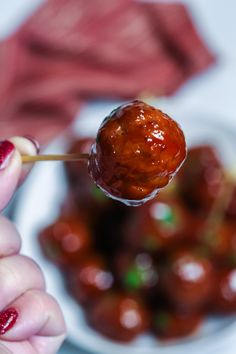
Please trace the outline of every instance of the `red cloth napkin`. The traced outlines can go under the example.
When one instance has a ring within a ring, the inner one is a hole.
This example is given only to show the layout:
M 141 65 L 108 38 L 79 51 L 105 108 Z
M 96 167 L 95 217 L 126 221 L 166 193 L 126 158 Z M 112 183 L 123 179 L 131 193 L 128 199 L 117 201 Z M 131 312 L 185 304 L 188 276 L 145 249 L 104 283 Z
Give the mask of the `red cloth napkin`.
M 0 44 L 0 122 L 1 136 L 15 134 L 32 134 L 43 144 L 64 129 L 73 119 L 80 106 L 82 101 L 93 98 L 134 98 L 144 93 L 152 95 L 171 95 L 190 77 L 207 68 L 214 61 L 214 57 L 204 44 L 197 33 L 187 9 L 180 3 L 143 3 L 130 0 L 49 0 L 25 23 L 13 37 Z

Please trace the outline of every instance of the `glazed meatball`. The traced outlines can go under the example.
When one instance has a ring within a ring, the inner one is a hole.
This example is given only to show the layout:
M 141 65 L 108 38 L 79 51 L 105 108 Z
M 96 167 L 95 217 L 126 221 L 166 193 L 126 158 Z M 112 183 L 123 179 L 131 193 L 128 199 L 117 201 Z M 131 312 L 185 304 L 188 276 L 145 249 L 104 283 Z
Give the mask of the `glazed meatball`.
M 214 280 L 215 282 L 213 267 L 210 261 L 194 252 L 192 249 L 181 249 L 173 252 L 169 257 L 167 266 L 162 275 L 162 283 L 167 295 L 177 309 L 185 311 L 194 311 L 200 309 L 208 302 L 213 290 Z
M 214 295 L 212 299 L 213 303 L 213 310 L 218 313 L 235 313 L 236 311 L 236 268 L 233 268 L 229 269 L 224 269 L 219 272 L 216 284 L 216 288 L 214 292 Z
M 115 265 L 115 272 L 120 282 L 124 288 L 128 291 L 138 293 L 144 295 L 155 290 L 159 281 L 159 276 L 156 265 L 155 266 L 155 261 L 151 254 L 145 253 L 141 253 L 133 254 L 129 251 L 122 250 L 121 252 L 117 254 L 114 261 Z
M 60 218 L 53 224 L 49 226 L 42 231 L 39 236 L 39 241 L 41 245 L 44 255 L 51 261 L 56 264 L 60 266 L 68 266 L 77 262 L 82 256 L 84 251 L 87 251 L 91 246 L 91 235 L 89 230 L 87 226 L 79 217 L 72 216 L 65 218 L 66 217 Z
M 143 333 L 149 327 L 150 319 L 148 314 L 140 301 L 131 296 L 118 293 L 111 293 L 109 294 L 105 294 L 91 309 L 88 314 L 88 320 L 92 327 L 102 334 L 112 339 L 125 342 L 131 341 L 138 335 Z
M 236 219 L 236 184 L 235 186 L 232 193 L 229 204 L 226 211 L 226 215 L 230 220 L 235 221 Z
M 201 231 L 197 236 L 197 240 L 200 244 L 204 246 L 207 252 L 216 263 L 221 264 L 236 265 L 236 223 L 228 222 L 223 222 L 215 231 L 207 230 L 207 232 Z
M 153 331 L 160 339 L 164 339 L 168 340 L 171 339 L 175 339 L 183 337 L 190 335 L 198 329 L 201 323 L 203 318 L 200 313 L 176 312 L 177 311 L 165 310 L 161 309 L 154 312 L 153 318 Z
M 166 250 L 173 247 L 189 236 L 189 229 L 191 224 L 191 220 L 188 211 L 179 200 L 169 198 L 164 198 L 160 196 L 150 201 L 144 205 L 136 209 L 137 211 L 131 215 L 130 219 L 127 221 L 125 229 L 125 240 L 132 248 L 152 252 Z
M 157 193 L 159 189 L 167 185 L 183 162 L 186 156 L 186 147 L 184 135 L 177 123 L 168 116 L 159 110 L 140 101 L 137 100 L 120 107 L 113 111 L 103 122 L 98 131 L 96 142 L 92 148 L 89 163 L 89 171 L 96 184 L 108 195 L 129 205 L 140 205 L 149 199 L 153 198 Z
M 190 207 L 204 212 L 210 210 L 214 202 L 219 196 L 223 190 L 224 186 L 224 172 L 220 161 L 213 147 L 209 146 L 201 146 L 190 149 L 188 153 L 187 158 L 178 176 L 181 195 Z
M 91 253 L 89 254 L 85 254 L 75 267 L 74 266 L 70 268 L 66 275 L 66 281 L 68 285 L 69 289 L 71 293 L 78 302 L 85 306 L 89 306 L 95 301 L 97 301 L 99 297 L 113 287 L 114 280 L 113 276 L 107 267 L 102 257 L 96 254 Z

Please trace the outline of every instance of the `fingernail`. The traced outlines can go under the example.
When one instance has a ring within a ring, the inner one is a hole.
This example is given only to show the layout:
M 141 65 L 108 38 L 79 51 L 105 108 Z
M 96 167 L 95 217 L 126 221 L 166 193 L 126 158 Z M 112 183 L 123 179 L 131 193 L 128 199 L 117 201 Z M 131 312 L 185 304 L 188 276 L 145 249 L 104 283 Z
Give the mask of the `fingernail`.
M 9 163 L 11 157 L 15 149 L 15 147 L 10 141 L 4 140 L 6 141 L 0 141 L 0 170 L 6 168 Z
M 36 149 L 37 153 L 38 154 L 40 150 L 40 146 L 38 141 L 33 137 L 30 135 L 24 135 L 24 139 L 25 138 L 31 141 L 34 145 Z
M 1 312 L 0 313 L 0 335 L 2 335 L 4 334 L 13 327 L 18 317 L 18 313 L 14 308 L 10 308 Z

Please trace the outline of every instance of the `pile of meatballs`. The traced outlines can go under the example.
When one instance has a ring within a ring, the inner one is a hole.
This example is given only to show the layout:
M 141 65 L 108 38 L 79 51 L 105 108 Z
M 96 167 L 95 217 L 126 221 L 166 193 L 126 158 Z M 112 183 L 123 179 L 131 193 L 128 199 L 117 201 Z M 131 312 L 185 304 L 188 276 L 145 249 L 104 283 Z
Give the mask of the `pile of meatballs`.
M 153 199 L 138 207 L 130 207 L 109 198 L 96 186 L 88 173 L 87 165 L 80 162 L 68 163 L 65 167 L 69 188 L 68 194 L 61 209 L 61 214 L 55 222 L 40 232 L 39 241 L 44 255 L 60 269 L 68 292 L 83 308 L 86 319 L 90 326 L 103 335 L 114 340 L 126 342 L 133 340 L 136 336 L 148 332 L 160 339 L 172 339 L 187 336 L 198 330 L 205 317 L 209 315 L 230 314 L 236 311 L 236 187 L 231 189 L 227 202 L 214 217 L 212 212 L 217 204 L 228 192 L 228 178 L 218 154 L 212 146 L 196 146 L 189 149 L 186 161 L 172 182 Z M 74 140 L 69 152 L 78 153 L 88 153 L 94 141 L 91 137 Z

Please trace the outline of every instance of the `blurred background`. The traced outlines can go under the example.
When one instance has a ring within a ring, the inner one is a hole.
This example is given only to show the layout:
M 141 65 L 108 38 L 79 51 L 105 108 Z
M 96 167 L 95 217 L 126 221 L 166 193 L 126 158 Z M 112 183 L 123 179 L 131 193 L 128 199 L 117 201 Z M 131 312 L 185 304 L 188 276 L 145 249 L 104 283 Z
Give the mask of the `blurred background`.
M 11 0 L 0 3 L 0 121 L 1 137 L 22 134 L 35 136 L 43 147 L 47 147 L 60 135 L 70 139 L 71 149 L 77 151 L 85 149 L 83 143 L 71 144 L 77 122 L 88 120 L 92 126 L 98 124 L 104 114 L 121 102 L 136 98 L 141 98 L 162 107 L 175 116 L 175 112 L 189 112 L 189 122 L 184 121 L 189 136 L 200 142 L 201 148 L 191 151 L 191 159 L 177 183 L 177 189 L 171 197 L 164 195 L 162 202 L 175 209 L 176 196 L 179 192 L 176 204 L 185 203 L 183 214 L 191 209 L 191 213 L 199 219 L 207 218 L 220 189 L 227 190 L 228 180 L 229 171 L 224 171 L 223 163 L 218 156 L 226 155 L 226 150 L 233 151 L 236 125 L 235 112 L 236 72 L 235 17 L 236 5 L 235 0 L 138 1 L 130 0 Z M 236 204 L 236 192 L 234 201 L 232 196 L 231 212 L 226 212 L 219 249 L 224 249 L 224 253 L 206 249 L 210 256 L 206 259 L 213 265 L 216 281 L 212 287 L 218 287 L 224 276 L 228 279 L 236 264 L 226 262 L 230 254 L 234 259 Z M 182 302 L 167 296 L 170 304 L 166 304 L 168 315 L 175 316 L 176 323 L 182 320 L 189 324 L 189 333 L 200 322 L 198 314 L 215 311 L 200 305 L 186 310 Z M 115 286 L 123 291 L 122 281 L 116 273 L 116 268 L 127 268 L 133 258 L 147 253 L 141 246 L 136 250 L 129 241 L 130 253 L 119 250 L 116 265 L 108 263 L 110 268 L 102 271 L 115 277 Z M 179 258 L 175 253 L 182 245 L 182 240 L 174 249 L 168 245 L 157 251 L 162 260 L 156 264 L 156 252 L 148 252 L 148 257 L 153 257 L 156 271 L 165 274 L 171 271 L 166 265 L 166 260 Z M 88 213 L 95 214 L 93 203 L 86 194 L 81 195 L 74 185 L 73 178 L 79 179 L 89 191 L 83 173 L 76 175 L 72 167 L 66 172 L 72 194 L 77 194 L 85 210 L 89 199 Z M 236 311 L 236 289 L 234 281 L 234 290 L 230 289 L 231 302 L 226 308 L 220 299 L 217 306 L 230 315 Z M 206 164 L 213 166 L 204 185 L 198 186 L 196 180 L 200 175 L 190 175 L 195 166 L 205 173 Z M 99 325 L 94 319 L 96 313 L 104 314 L 101 308 L 88 310 L 78 294 L 71 293 L 86 308 L 91 326 L 99 331 Z M 121 210 L 114 204 L 103 210 L 106 219 L 115 213 L 120 216 L 114 223 L 122 224 L 125 211 Z M 78 347 L 66 342 L 59 354 L 85 353 L 78 337 Z M 182 285 L 170 278 L 175 287 L 168 289 L 165 278 L 161 285 L 163 293 L 176 292 Z M 211 200 L 194 196 L 187 198 L 192 188 L 211 194 Z M 158 337 L 176 337 L 160 329 L 155 329 Z M 195 238 L 186 252 L 191 249 L 204 243 Z M 224 353 L 235 353 L 225 340 L 223 347 Z M 141 291 L 138 296 L 152 304 L 149 295 Z M 183 184 L 191 177 L 195 182 L 183 191 Z M 65 209 L 79 202 L 68 197 Z M 215 189 L 216 177 L 218 185 L 217 193 L 212 193 L 212 184 Z M 100 244 L 97 249 L 105 258 L 107 250 L 100 250 Z M 154 302 L 153 309 L 160 312 L 159 304 Z M 101 264 L 94 259 L 90 262 L 101 268 Z M 100 226 L 96 221 L 93 226 L 97 233 Z M 162 326 L 168 319 L 162 312 Z M 232 140 L 232 145 L 224 150 L 228 140 Z M 208 266 L 198 259 L 205 271 Z M 223 181 L 219 182 L 219 173 L 224 175 Z M 58 260 L 50 258 L 58 267 Z M 181 352 L 189 351 L 183 345 Z M 10 209 L 17 209 L 17 202 Z M 145 263 L 147 258 L 138 257 Z M 196 131 L 199 136 L 195 136 L 191 131 Z M 199 290 L 190 290 L 196 295 Z M 46 244 L 43 237 L 42 248 Z M 222 353 L 222 345 L 217 352 Z M 46 237 L 51 238 L 48 230 Z M 160 300 L 164 294 L 158 294 Z M 172 347 L 173 353 L 179 353 Z M 213 141 L 212 146 L 205 147 Z M 216 139 L 220 146 L 219 152 Z

